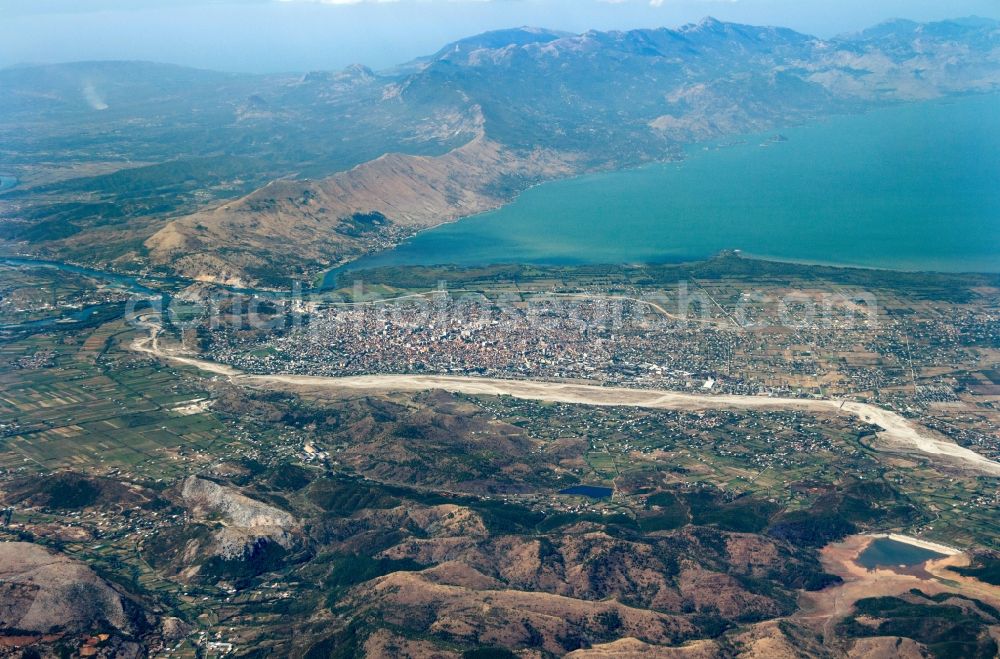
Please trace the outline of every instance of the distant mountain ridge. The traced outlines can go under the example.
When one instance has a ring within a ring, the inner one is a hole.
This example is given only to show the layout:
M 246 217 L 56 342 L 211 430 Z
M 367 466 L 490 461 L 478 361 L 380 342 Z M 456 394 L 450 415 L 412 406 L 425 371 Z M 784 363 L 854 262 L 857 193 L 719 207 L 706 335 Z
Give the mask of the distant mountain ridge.
M 358 65 L 341 71 L 281 76 L 244 76 L 120 63 L 0 70 L 0 85 L 12 92 L 0 99 L 0 139 L 7 143 L 12 174 L 51 154 L 44 141 L 22 133 L 29 120 L 39 134 L 86 136 L 86 142 L 66 157 L 74 161 L 100 151 L 105 162 L 84 164 L 100 171 L 82 187 L 76 177 L 35 188 L 30 180 L 0 196 L 0 216 L 19 220 L 0 224 L 0 238 L 48 257 L 91 255 L 124 268 L 153 267 L 200 279 L 285 285 L 290 277 L 312 277 L 319 269 L 389 245 L 413 231 L 503 203 L 528 185 L 560 176 L 678 158 L 685 143 L 802 122 L 830 114 L 861 111 L 879 105 L 1000 89 L 1000 22 L 975 18 L 921 24 L 899 20 L 833 39 L 821 39 L 785 28 L 742 25 L 710 19 L 680 27 L 571 34 L 528 27 L 490 32 L 453 42 L 431 55 L 382 73 Z M 448 192 L 453 162 L 464 162 L 481 153 L 464 182 L 473 197 Z M 387 221 L 358 235 L 352 216 L 382 213 Z M 123 171 L 114 160 L 141 161 L 143 165 Z M 418 159 L 379 158 L 388 152 Z
M 561 39 L 574 36 L 569 33 L 531 27 L 523 27 L 510 29 L 490 31 L 456 41 L 447 45 L 433 55 L 425 59 L 430 61 L 450 58 L 459 53 L 467 53 L 477 50 L 501 49 L 505 48 L 548 43 Z

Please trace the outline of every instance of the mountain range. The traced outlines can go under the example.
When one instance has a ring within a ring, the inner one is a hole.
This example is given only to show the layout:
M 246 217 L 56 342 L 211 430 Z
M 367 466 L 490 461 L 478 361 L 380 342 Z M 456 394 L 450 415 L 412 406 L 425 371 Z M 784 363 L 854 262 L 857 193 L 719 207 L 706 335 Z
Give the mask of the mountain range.
M 684 27 L 570 34 L 530 27 L 490 32 L 451 43 L 434 54 L 380 73 L 358 65 L 341 71 L 272 76 L 235 75 L 136 62 L 99 62 L 11 68 L 0 72 L 0 172 L 19 181 L 0 193 L 0 237 L 5 252 L 88 262 L 122 270 L 152 270 L 203 280 L 256 285 L 285 285 L 292 279 L 311 279 L 330 266 L 391 246 L 414 231 L 497 207 L 534 183 L 584 173 L 681 158 L 684 144 L 804 122 L 835 113 L 859 112 L 881 105 L 996 90 L 1000 85 L 1000 22 L 971 18 L 925 24 L 894 20 L 853 35 L 824 40 L 787 29 L 725 23 L 710 18 Z

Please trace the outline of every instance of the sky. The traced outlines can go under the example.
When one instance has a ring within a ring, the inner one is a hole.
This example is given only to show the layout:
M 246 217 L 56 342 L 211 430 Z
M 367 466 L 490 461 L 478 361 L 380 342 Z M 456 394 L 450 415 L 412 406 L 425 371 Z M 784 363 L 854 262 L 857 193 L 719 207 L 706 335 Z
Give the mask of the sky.
M 922 21 L 972 15 L 1000 19 L 1000 0 L 200 0 L 0 0 L 0 68 L 20 64 L 106 59 L 158 61 L 218 70 L 261 73 L 337 69 L 357 62 L 380 70 L 433 52 L 450 41 L 488 30 L 527 25 L 575 32 L 646 27 L 676 27 L 711 15 L 721 20 L 785 26 L 822 37 L 856 31 L 891 18 L 902 17 Z

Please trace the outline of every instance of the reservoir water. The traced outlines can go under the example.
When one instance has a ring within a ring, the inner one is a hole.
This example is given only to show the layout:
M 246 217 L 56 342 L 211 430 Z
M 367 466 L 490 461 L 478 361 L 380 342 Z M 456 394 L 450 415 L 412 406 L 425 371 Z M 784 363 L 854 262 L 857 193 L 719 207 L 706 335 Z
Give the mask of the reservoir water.
M 747 254 L 778 259 L 914 270 L 1000 272 L 1000 94 L 961 97 L 882 108 L 863 115 L 839 116 L 779 132 L 788 140 L 772 139 L 776 132 L 744 137 L 734 146 L 692 146 L 685 161 L 548 183 L 529 190 L 504 208 L 420 233 L 395 249 L 350 263 L 343 271 L 394 265 L 521 263 L 624 263 L 676 261 L 704 258 L 725 249 L 741 249 Z
M 584 496 L 591 498 L 607 498 L 611 497 L 613 493 L 613 489 L 608 487 L 587 485 L 576 485 L 559 491 L 559 494 L 569 495 Z
M 943 554 L 926 549 L 887 538 L 877 538 L 859 555 L 856 562 L 863 567 L 870 569 L 874 569 L 878 567 L 890 567 L 919 565 L 931 559 L 944 558 Z

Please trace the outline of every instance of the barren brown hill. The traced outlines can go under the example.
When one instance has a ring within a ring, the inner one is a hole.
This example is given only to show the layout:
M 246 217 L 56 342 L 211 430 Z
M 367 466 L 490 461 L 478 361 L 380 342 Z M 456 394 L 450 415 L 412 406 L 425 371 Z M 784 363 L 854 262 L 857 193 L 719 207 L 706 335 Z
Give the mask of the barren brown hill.
M 424 577 L 432 582 L 478 589 L 478 583 L 499 583 L 519 591 L 546 592 L 576 599 L 596 601 L 610 600 L 627 601 L 634 605 L 677 614 L 683 611 L 716 612 L 729 619 L 761 619 L 785 614 L 789 603 L 748 590 L 739 579 L 772 577 L 790 584 L 796 572 L 809 569 L 776 542 L 753 535 L 705 536 L 726 543 L 717 566 L 706 559 L 713 551 L 697 533 L 680 533 L 667 537 L 634 541 L 610 537 L 604 531 L 547 538 L 505 536 L 488 539 L 468 537 L 411 538 L 383 553 L 388 558 L 449 567 L 425 572 Z M 725 574 L 723 564 L 740 565 Z M 467 567 L 460 571 L 455 564 Z
M 3 636 L 19 638 L 13 645 L 30 642 L 34 636 L 53 635 L 57 638 L 64 634 L 95 630 L 130 637 L 147 630 L 149 623 L 136 605 L 124 597 L 83 563 L 52 552 L 38 545 L 25 542 L 1 542 L 0 548 L 0 630 L 4 630 Z
M 149 238 L 145 244 L 154 263 L 170 266 L 177 273 L 202 280 L 232 283 L 251 283 L 279 279 L 292 272 L 310 272 L 315 265 L 341 262 L 424 228 L 495 208 L 530 182 L 572 174 L 575 157 L 543 149 L 516 153 L 480 135 L 465 145 L 437 157 L 389 154 L 328 178 L 316 181 L 277 180 L 245 197 L 210 210 L 177 219 Z
M 565 656 L 569 659 L 714 659 L 723 656 L 715 642 L 707 640 L 700 640 L 678 647 L 665 647 L 651 645 L 633 638 L 624 638 L 610 643 L 596 645 L 590 648 L 573 651 Z
M 539 646 L 551 653 L 562 654 L 580 644 L 585 636 L 609 625 L 615 633 L 638 638 L 654 644 L 671 644 L 696 631 L 683 617 L 630 607 L 615 601 L 588 601 L 545 593 L 505 590 L 472 591 L 466 588 L 432 583 L 419 574 L 397 572 L 382 578 L 358 591 L 358 597 L 350 603 L 359 610 L 377 608 L 386 623 L 412 629 L 425 629 L 437 635 L 508 647 Z
M 22 477 L 7 482 L 0 486 L 0 504 L 31 508 L 36 507 L 61 510 L 104 509 L 119 510 L 123 507 L 134 507 L 151 504 L 159 499 L 156 493 L 133 483 L 123 483 L 110 478 L 97 477 L 68 471 L 53 473 L 48 478 Z

